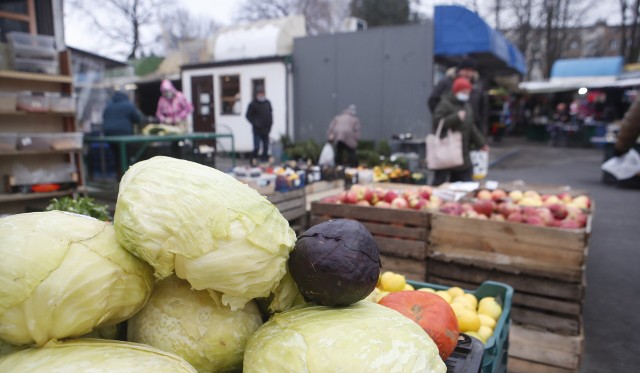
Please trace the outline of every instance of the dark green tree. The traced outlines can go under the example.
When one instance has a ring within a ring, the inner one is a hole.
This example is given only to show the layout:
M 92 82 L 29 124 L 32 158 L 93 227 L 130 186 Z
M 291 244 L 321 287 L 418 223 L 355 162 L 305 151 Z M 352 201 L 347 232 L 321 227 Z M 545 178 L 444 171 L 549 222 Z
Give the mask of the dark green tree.
M 368 27 L 373 27 L 390 25 L 405 24 L 410 22 L 410 0 L 351 0 L 351 16 L 361 18 L 367 22 Z

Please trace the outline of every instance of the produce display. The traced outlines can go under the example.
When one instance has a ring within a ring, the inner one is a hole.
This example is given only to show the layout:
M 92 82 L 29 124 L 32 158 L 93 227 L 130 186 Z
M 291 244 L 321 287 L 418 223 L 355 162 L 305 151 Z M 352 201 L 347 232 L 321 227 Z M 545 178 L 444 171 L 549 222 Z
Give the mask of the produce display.
M 479 300 L 473 295 L 458 287 L 452 287 L 446 290 L 437 290 L 426 287 L 415 290 L 411 285 L 406 283 L 404 276 L 386 270 L 381 276 L 376 288 L 367 299 L 392 308 L 398 311 L 419 323 L 434 340 L 440 349 L 441 355 L 448 356 L 455 346 L 451 347 L 452 337 L 458 331 L 474 337 L 485 343 L 491 337 L 502 312 L 502 307 L 494 297 L 485 297 Z M 449 307 L 443 307 L 441 302 L 436 302 L 432 298 L 416 295 L 413 291 L 431 293 L 443 299 Z M 451 309 L 457 321 L 457 331 L 451 324 L 450 313 L 446 311 Z M 428 320 L 439 320 L 436 324 L 429 325 Z M 393 293 L 392 298 L 386 298 Z
M 492 191 L 483 189 L 478 191 L 473 202 L 445 202 L 437 209 L 442 213 L 477 219 L 521 223 L 537 226 L 543 226 L 568 229 L 578 229 L 586 227 L 591 202 L 590 197 L 583 195 L 572 197 L 569 193 L 551 194 L 540 194 L 533 190 L 523 191 L 515 190 L 508 193 L 500 188 Z
M 172 373 L 194 373 L 198 372 L 180 357 L 146 345 L 119 341 L 111 341 L 96 339 L 77 339 L 64 342 L 53 341 L 40 348 L 31 348 L 16 352 L 0 359 L 0 371 L 7 373 L 42 372 L 108 372 L 131 373 L 137 372 Z
M 25 345 L 34 343 L 41 346 L 52 340 L 80 336 L 99 326 L 115 324 L 127 319 L 143 307 L 150 295 L 153 287 L 153 271 L 151 267 L 126 251 L 118 244 L 113 226 L 90 217 L 57 211 L 19 214 L 0 219 L 0 255 L 2 262 L 0 269 L 0 338 L 14 345 Z
M 327 306 L 346 306 L 359 301 L 368 296 L 375 287 L 380 273 L 380 264 L 379 249 L 371 234 L 362 224 L 354 220 L 344 219 L 337 219 L 318 224 L 303 233 L 299 238 L 289 260 L 289 269 L 302 294 L 307 301 Z
M 441 372 L 446 372 L 446 366 L 439 356 L 438 348 L 432 340 L 418 324 L 397 312 L 386 307 L 367 301 L 362 301 L 346 307 L 330 307 L 306 304 L 275 315 L 261 327 L 250 337 L 245 350 L 243 371 L 248 373 L 257 372 Z
M 241 370 L 244 348 L 248 338 L 262 323 L 262 317 L 255 301 L 248 302 L 243 309 L 235 311 L 221 304 L 217 304 L 206 291 L 193 291 L 188 283 L 174 276 L 170 276 L 158 282 L 149 301 L 143 309 L 128 321 L 128 341 L 143 343 L 181 356 L 200 372 L 223 372 Z
M 252 299 L 274 295 L 271 309 L 284 310 L 293 304 L 297 291 L 290 277 L 285 277 L 287 260 L 296 240 L 295 234 L 277 208 L 256 191 L 229 175 L 212 168 L 187 161 L 166 157 L 155 157 L 134 165 L 125 173 L 120 184 L 114 221 L 118 241 L 124 248 L 153 266 L 157 278 L 162 279 L 175 272 L 178 277 L 187 280 L 195 290 L 210 290 L 211 297 L 220 297 L 220 301 L 234 310 L 241 308 Z
M 395 189 L 379 187 L 373 187 L 356 184 L 351 186 L 349 190 L 335 196 L 327 197 L 321 201 L 325 203 L 344 204 L 353 204 L 363 206 L 370 206 L 384 208 L 407 209 L 423 210 L 432 209 L 437 209 L 443 203 L 442 199 L 434 195 L 432 187 L 423 185 L 419 187 L 406 189 L 401 191 Z

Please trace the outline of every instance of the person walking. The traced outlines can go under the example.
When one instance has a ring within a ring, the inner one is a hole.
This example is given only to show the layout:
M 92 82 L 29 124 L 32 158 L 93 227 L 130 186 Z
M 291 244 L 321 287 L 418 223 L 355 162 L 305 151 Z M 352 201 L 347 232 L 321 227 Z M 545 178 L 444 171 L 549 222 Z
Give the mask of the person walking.
M 183 132 L 187 132 L 188 128 L 188 117 L 193 111 L 193 106 L 186 98 L 183 93 L 176 89 L 168 79 L 164 79 L 161 83 L 160 89 L 162 93 L 157 105 L 156 116 L 161 123 L 172 125 L 178 127 Z
M 103 112 L 103 125 L 102 129 L 105 136 L 114 136 L 133 135 L 134 124 L 140 124 L 144 121 L 141 114 L 130 100 L 124 92 L 119 91 L 114 93 L 110 101 L 105 108 Z M 121 157 L 119 145 L 114 143 L 108 143 L 113 154 L 116 166 L 116 173 L 119 180 L 125 170 L 120 169 Z
M 462 134 L 463 150 L 463 165 L 450 169 L 436 170 L 432 184 L 436 186 L 445 182 L 468 181 L 472 180 L 473 172 L 473 168 L 470 157 L 470 149 L 475 148 L 488 152 L 489 148 L 483 135 L 474 123 L 473 112 L 469 103 L 469 98 L 472 88 L 471 82 L 462 76 L 454 80 L 451 90 L 443 95 L 434 112 L 432 130 L 434 134 L 441 120 L 443 124 L 441 136 L 445 137 L 448 130 L 457 131 Z
M 455 73 L 447 75 L 436 84 L 428 100 L 428 106 L 432 114 L 434 114 L 437 106 L 444 95 L 451 90 L 454 80 L 459 77 L 463 77 L 469 80 L 473 86 L 470 95 L 469 101 L 474 117 L 474 123 L 480 131 L 484 134 L 488 132 L 487 115 L 488 100 L 478 80 L 479 75 L 477 66 L 473 60 L 466 58 L 460 61 L 455 68 Z
M 327 139 L 331 142 L 335 142 L 336 146 L 335 155 L 335 161 L 336 165 L 344 165 L 352 167 L 357 167 L 358 163 L 356 151 L 360 137 L 361 124 L 356 114 L 356 109 L 355 105 L 351 104 L 339 114 L 334 117 L 327 132 Z
M 247 106 L 246 118 L 251 124 L 253 132 L 253 144 L 252 163 L 256 162 L 258 159 L 262 162 L 268 162 L 269 158 L 268 152 L 269 150 L 269 136 L 273 123 L 272 107 L 270 101 L 266 99 L 264 90 L 260 89 L 256 91 L 255 99 Z M 260 147 L 262 151 L 260 155 Z

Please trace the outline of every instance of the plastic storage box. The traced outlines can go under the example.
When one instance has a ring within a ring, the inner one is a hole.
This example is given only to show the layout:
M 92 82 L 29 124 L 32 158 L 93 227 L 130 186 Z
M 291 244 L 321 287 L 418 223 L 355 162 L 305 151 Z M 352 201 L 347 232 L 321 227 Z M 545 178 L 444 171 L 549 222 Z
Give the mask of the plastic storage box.
M 18 94 L 17 101 L 17 109 L 28 112 L 38 112 L 43 113 L 49 111 L 49 97 L 43 93 L 34 93 L 30 91 L 23 91 Z
M 14 59 L 26 58 L 31 59 L 48 60 L 52 61 L 57 60 L 57 52 L 55 48 L 55 39 L 53 36 L 45 35 L 34 35 L 29 33 L 19 32 L 7 32 L 7 37 L 11 50 L 12 55 Z
M 40 73 L 44 74 L 55 75 L 59 72 L 57 60 L 53 61 L 34 59 L 18 58 L 13 59 L 13 67 L 15 70 L 29 72 Z
M 480 371 L 484 352 L 484 346 L 482 342 L 465 334 L 460 334 L 457 346 L 453 352 L 445 362 L 447 369 L 447 373 L 475 373 Z
M 17 100 L 17 96 L 15 93 L 7 92 L 0 92 L 0 112 L 15 112 L 16 110 Z
M 82 147 L 83 139 L 83 133 L 79 132 L 69 132 L 67 133 L 24 133 L 18 134 L 17 145 L 18 150 L 56 150 L 60 151 L 69 150 L 77 150 Z
M 497 301 L 501 303 L 503 311 L 497 323 L 493 334 L 484 346 L 484 351 L 482 361 L 481 373 L 502 373 L 507 371 L 508 345 L 508 339 L 510 327 L 510 313 L 512 305 L 513 293 L 513 288 L 507 284 L 491 281 L 485 281 L 474 291 L 464 290 L 471 293 L 479 300 L 485 297 L 495 297 Z M 446 286 L 409 280 L 407 282 L 417 289 L 427 287 L 437 290 L 446 290 L 450 286 Z
M 74 95 L 67 95 L 54 93 L 50 95 L 49 100 L 49 108 L 51 112 L 62 113 L 75 112 L 76 108 L 76 103 Z

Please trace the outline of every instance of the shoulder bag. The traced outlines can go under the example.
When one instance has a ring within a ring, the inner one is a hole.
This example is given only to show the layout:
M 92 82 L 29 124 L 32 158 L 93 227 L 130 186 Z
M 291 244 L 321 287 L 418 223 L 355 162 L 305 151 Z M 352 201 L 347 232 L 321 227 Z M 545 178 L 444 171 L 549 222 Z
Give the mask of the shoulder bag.
M 464 165 L 462 139 L 462 134 L 457 131 L 447 130 L 447 134 L 444 138 L 440 138 L 441 132 L 444 125 L 444 119 L 440 119 L 439 123 L 435 134 L 429 134 L 426 138 L 426 143 L 427 165 L 430 170 L 439 170 L 453 168 Z

